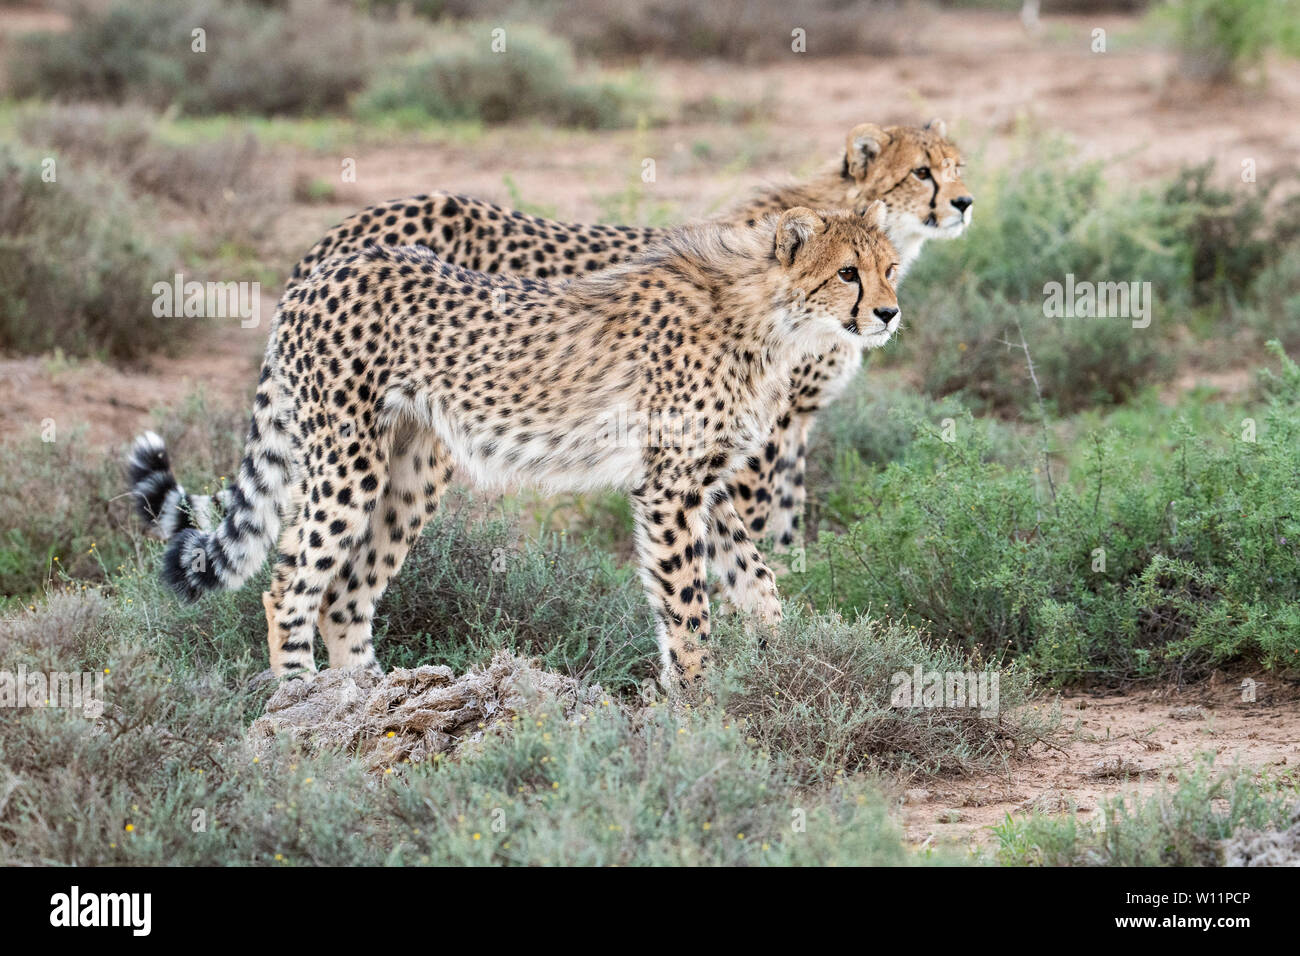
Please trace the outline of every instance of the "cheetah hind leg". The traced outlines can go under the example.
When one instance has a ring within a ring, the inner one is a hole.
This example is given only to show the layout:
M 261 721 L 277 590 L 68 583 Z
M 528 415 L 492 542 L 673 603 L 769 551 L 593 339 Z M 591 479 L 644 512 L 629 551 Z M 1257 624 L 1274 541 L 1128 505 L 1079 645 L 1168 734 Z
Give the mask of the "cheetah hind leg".
M 321 604 L 326 593 L 357 540 L 363 536 L 379 497 L 378 483 L 373 474 L 355 469 L 347 481 L 327 482 L 318 470 L 305 478 L 299 492 L 300 511 L 294 520 L 282 529 L 280 551 L 270 592 L 270 634 L 272 671 L 279 677 L 299 676 L 315 670 L 313 647 Z M 372 440 L 362 442 L 359 455 L 375 462 L 375 469 L 382 475 L 386 467 L 383 452 Z
M 373 643 L 373 618 L 383 593 L 400 570 L 412 546 L 417 542 L 424 526 L 435 511 L 454 471 L 450 455 L 434 434 L 407 425 L 394 436 L 387 479 L 365 531 L 328 588 L 318 618 L 320 634 L 327 647 L 330 667 L 381 669 L 375 655 Z

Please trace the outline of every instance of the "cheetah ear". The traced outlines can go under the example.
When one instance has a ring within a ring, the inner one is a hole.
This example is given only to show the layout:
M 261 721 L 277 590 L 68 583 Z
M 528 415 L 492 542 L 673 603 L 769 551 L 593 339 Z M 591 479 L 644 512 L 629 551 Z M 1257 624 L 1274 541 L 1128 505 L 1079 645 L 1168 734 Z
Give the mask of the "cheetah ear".
M 941 138 L 946 139 L 947 137 L 946 124 L 942 119 L 936 118 L 930 121 L 924 128 L 934 132 Z
M 868 205 L 862 214 L 868 225 L 872 226 L 878 229 L 884 229 L 886 224 L 886 219 L 887 207 L 883 200 L 875 200 Z
M 859 180 L 865 177 L 869 165 L 880 153 L 889 138 L 882 128 L 874 124 L 860 124 L 851 130 L 847 138 L 844 168 L 846 173 Z
M 778 220 L 775 239 L 775 255 L 782 265 L 788 267 L 792 264 L 800 248 L 813 236 L 824 228 L 824 221 L 812 210 L 806 207 L 794 207 L 783 213 Z

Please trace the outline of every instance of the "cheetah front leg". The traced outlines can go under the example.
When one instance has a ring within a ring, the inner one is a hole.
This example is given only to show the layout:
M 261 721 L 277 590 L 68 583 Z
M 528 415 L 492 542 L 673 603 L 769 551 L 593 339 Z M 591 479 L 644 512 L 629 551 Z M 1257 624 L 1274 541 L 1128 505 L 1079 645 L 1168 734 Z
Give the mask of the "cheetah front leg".
M 782 610 L 773 573 L 752 540 L 730 494 L 720 489 L 715 495 L 710 517 L 710 534 L 708 548 L 709 563 L 719 581 L 719 587 L 729 609 L 758 618 L 767 626 L 774 626 L 781 620 Z
M 650 469 L 646 481 L 632 493 L 636 544 L 642 579 L 655 617 L 662 661 L 661 684 L 670 692 L 691 691 L 701 683 L 710 657 L 707 647 L 710 628 L 705 559 L 708 524 L 706 496 L 699 482 L 681 469 L 663 466 Z
M 798 545 L 806 504 L 806 451 L 810 421 L 809 416 L 793 415 L 776 436 L 779 450 L 771 473 L 773 484 L 771 491 L 771 510 L 768 520 L 768 527 L 778 553 Z

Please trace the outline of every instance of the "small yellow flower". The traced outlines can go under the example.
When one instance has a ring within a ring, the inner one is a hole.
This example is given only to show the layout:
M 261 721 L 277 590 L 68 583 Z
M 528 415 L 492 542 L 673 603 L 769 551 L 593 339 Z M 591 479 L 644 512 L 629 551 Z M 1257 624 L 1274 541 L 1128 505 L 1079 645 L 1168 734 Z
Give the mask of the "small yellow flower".
M 472 835 L 473 840 L 477 841 L 481 839 L 481 834 L 482 833 L 476 832 Z
M 553 790 L 557 790 L 559 789 L 559 785 L 558 781 L 554 781 L 552 784 L 552 788 Z
M 711 822 L 706 822 L 702 824 L 702 828 L 705 832 L 711 829 Z
M 274 859 L 277 861 L 283 861 L 284 858 L 282 854 L 278 853 L 276 853 Z
M 107 667 L 103 669 L 104 674 L 107 675 L 111 673 L 111 669 Z
M 387 738 L 391 738 L 395 737 L 395 731 L 389 731 L 385 734 Z
M 128 823 L 125 827 L 125 832 L 134 832 L 134 824 Z

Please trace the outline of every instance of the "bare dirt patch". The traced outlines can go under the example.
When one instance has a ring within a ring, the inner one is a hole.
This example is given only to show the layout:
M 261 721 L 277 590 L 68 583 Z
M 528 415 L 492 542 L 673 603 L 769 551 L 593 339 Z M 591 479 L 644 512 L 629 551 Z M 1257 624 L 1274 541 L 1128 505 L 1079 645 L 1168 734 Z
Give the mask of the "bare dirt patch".
M 1169 783 L 1179 770 L 1193 764 L 1200 753 L 1213 752 L 1218 770 L 1236 765 L 1254 772 L 1291 769 L 1300 764 L 1300 682 L 1271 675 L 1216 675 L 1210 681 L 1191 687 L 1099 695 L 1069 693 L 1058 700 L 1065 726 L 1075 731 L 1074 738 L 1004 771 L 933 783 L 923 792 L 909 791 L 901 810 L 909 841 L 984 846 L 996 839 L 989 828 L 1002 822 L 1008 814 L 1067 813 L 1076 808 L 1082 820 L 1093 820 L 1105 799 L 1135 791 L 1146 794 Z M 1243 701 L 1242 679 L 1255 679 L 1255 702 Z

